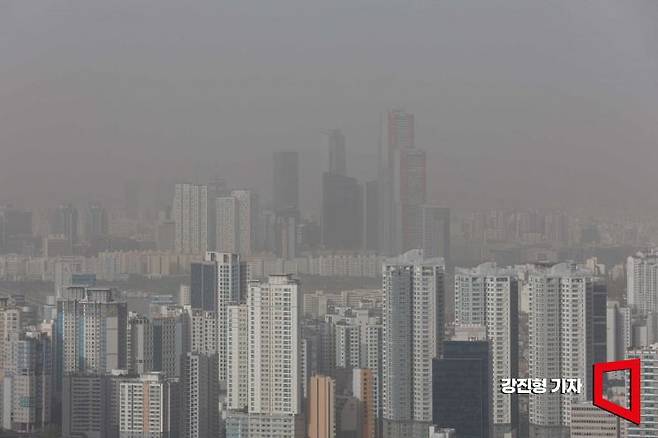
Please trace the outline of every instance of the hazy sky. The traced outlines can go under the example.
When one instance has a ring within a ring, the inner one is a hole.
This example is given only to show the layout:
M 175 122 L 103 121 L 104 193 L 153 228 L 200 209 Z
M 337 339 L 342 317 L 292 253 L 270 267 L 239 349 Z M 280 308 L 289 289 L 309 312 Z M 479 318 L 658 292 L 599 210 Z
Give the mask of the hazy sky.
M 585 204 L 589 207 L 617 209 L 642 205 L 658 211 L 658 1 L 396 0 L 211 0 L 101 0 L 0 0 L 0 200 L 35 200 L 77 198 L 93 195 L 120 196 L 125 178 L 186 179 L 217 172 L 236 186 L 254 186 L 268 196 L 272 152 L 277 149 L 298 149 L 302 155 L 302 197 L 308 207 L 318 206 L 319 173 L 327 163 L 324 129 L 343 128 L 347 138 L 349 154 L 348 172 L 363 179 L 373 176 L 380 113 L 398 105 L 417 115 L 417 145 L 429 151 L 431 198 L 446 205 L 535 203 L 549 206 Z

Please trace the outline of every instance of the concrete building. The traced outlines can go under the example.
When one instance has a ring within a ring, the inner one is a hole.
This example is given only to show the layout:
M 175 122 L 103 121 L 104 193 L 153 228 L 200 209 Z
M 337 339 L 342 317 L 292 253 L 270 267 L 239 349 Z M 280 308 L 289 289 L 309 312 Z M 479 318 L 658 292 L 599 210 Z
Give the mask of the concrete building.
M 625 438 L 634 438 L 658 436 L 658 418 L 655 414 L 658 403 L 658 393 L 655 388 L 658 387 L 658 344 L 654 344 L 638 349 L 629 350 L 626 355 L 626 359 L 637 358 L 641 359 L 641 425 L 630 424 L 626 423 L 627 430 Z M 626 387 L 630 384 L 627 376 Z
M 421 236 L 420 243 L 426 257 L 442 257 L 446 264 L 450 265 L 450 209 L 438 206 L 425 204 L 421 206 Z
M 241 305 L 232 305 L 227 307 L 226 365 L 226 372 L 227 398 L 226 402 L 228 409 L 238 411 L 244 411 L 248 408 L 249 400 L 249 386 L 248 371 L 249 367 L 248 330 L 249 323 L 248 318 L 248 306 L 243 304 Z
M 182 183 L 175 185 L 175 191 L 173 205 L 173 217 L 175 224 L 175 248 L 177 252 L 188 254 L 204 254 L 208 248 L 208 243 L 209 235 L 208 231 L 209 223 L 208 186 L 194 184 Z
M 451 428 L 443 428 L 433 425 L 429 429 L 429 434 L 428 438 L 458 438 L 455 430 Z
M 372 370 L 365 368 L 358 368 L 353 370 L 353 396 L 360 401 L 362 408 L 362 417 L 361 430 L 359 436 L 362 438 L 376 438 L 378 418 L 377 405 L 375 398 L 375 377 Z
M 274 208 L 277 213 L 292 210 L 299 211 L 299 155 L 297 151 L 276 151 L 273 156 L 273 204 Z
M 590 402 L 572 403 L 571 424 L 571 438 L 620 438 L 622 432 L 619 418 L 595 406 Z
M 308 423 L 307 438 L 336 438 L 335 403 L 335 382 L 330 376 L 313 375 L 310 380 L 307 416 L 308 414 Z
M 606 291 L 592 271 L 578 265 L 563 263 L 545 269 L 535 271 L 529 275 L 530 308 L 529 325 L 529 378 L 548 378 L 545 376 L 562 376 L 581 380 L 583 387 L 579 394 L 562 394 L 558 392 L 535 395 L 530 398 L 529 408 L 530 436 L 536 438 L 545 437 L 549 438 L 568 437 L 571 421 L 572 403 L 588 400 L 591 393 L 592 363 L 605 360 L 605 342 L 602 349 L 594 341 L 605 340 L 605 309 Z
M 630 308 L 622 306 L 616 301 L 607 301 L 606 344 L 607 350 L 606 361 L 622 360 L 625 356 L 627 350 L 631 347 L 632 341 L 632 321 Z
M 658 254 L 654 250 L 647 252 L 639 252 L 634 256 L 628 257 L 626 270 L 627 274 L 627 301 L 630 307 L 641 314 L 645 315 L 651 312 L 658 313 Z
M 181 412 L 182 437 L 187 438 L 204 438 L 217 436 L 220 432 L 219 410 L 219 388 L 217 382 L 217 364 L 216 355 L 210 355 L 199 353 L 187 353 L 183 358 L 183 365 L 181 381 L 182 407 Z
M 144 374 L 153 371 L 153 328 L 150 319 L 143 315 L 134 315 L 129 318 L 129 333 L 128 333 L 130 349 L 128 368 L 131 372 L 138 374 Z
M 427 429 L 432 422 L 432 359 L 440 356 L 443 337 L 444 313 L 444 266 L 442 258 L 424 259 L 422 250 L 413 250 L 384 263 L 382 272 L 384 297 L 383 312 L 383 338 L 382 349 L 383 377 L 382 392 L 384 431 L 384 437 L 427 435 Z
M 518 345 L 519 341 L 518 312 L 518 299 L 519 283 L 514 270 L 499 268 L 493 263 L 486 263 L 472 269 L 456 269 L 454 277 L 455 305 L 455 325 L 482 325 L 486 327 L 486 336 L 491 345 L 492 363 L 491 393 L 493 397 L 492 413 L 494 428 L 494 437 L 503 437 L 508 433 L 518 433 L 518 396 L 514 394 L 503 394 L 499 389 L 500 380 L 519 375 L 518 365 L 519 361 Z

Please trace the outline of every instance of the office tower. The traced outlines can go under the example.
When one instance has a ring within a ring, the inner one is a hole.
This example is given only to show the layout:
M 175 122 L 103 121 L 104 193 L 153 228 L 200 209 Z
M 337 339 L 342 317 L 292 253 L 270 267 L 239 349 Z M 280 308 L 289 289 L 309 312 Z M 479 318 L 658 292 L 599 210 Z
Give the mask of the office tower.
M 606 343 L 607 349 L 606 361 L 610 361 L 623 360 L 627 350 L 631 348 L 632 334 L 632 324 L 630 308 L 622 306 L 616 301 L 607 301 Z
M 626 270 L 627 274 L 627 301 L 629 306 L 635 311 L 645 315 L 651 312 L 655 313 L 658 312 L 658 254 L 654 250 L 647 252 L 639 252 L 634 256 L 628 257 Z
M 119 383 L 119 438 L 170 438 L 177 437 L 179 425 L 177 419 L 178 407 L 176 402 L 178 387 L 178 383 L 167 379 L 160 373 L 147 373 L 135 378 Z
M 364 237 L 364 250 L 378 252 L 379 248 L 378 232 L 379 228 L 379 218 L 378 189 L 378 181 L 366 181 L 364 189 L 364 215 L 364 225 L 363 229 Z
M 52 350 L 52 339 L 50 335 L 34 327 L 21 334 L 13 333 L 8 341 L 4 371 L 4 377 L 1 388 L 4 395 L 2 411 L 2 426 L 6 429 L 21 433 L 31 434 L 44 429 L 51 421 L 51 397 L 53 373 Z
M 240 411 L 247 409 L 249 401 L 248 382 L 248 308 L 246 304 L 232 305 L 227 306 L 226 318 L 227 318 L 226 324 L 227 328 L 226 335 L 226 358 L 225 362 L 226 368 L 227 403 L 228 409 Z
M 182 436 L 186 438 L 197 438 L 216 437 L 219 432 L 219 415 L 218 411 L 219 403 L 219 389 L 217 383 L 217 375 L 216 358 L 210 355 L 200 353 L 188 352 L 183 358 L 183 366 L 181 380 L 182 406 Z
M 221 252 L 227 252 L 238 253 L 245 256 L 250 255 L 255 246 L 256 240 L 256 229 L 258 214 L 258 201 L 255 193 L 248 190 L 233 190 L 229 196 L 221 197 L 216 199 L 216 229 L 217 249 Z
M 658 404 L 658 393 L 655 389 L 658 385 L 658 344 L 654 344 L 637 349 L 628 350 L 626 357 L 628 359 L 640 358 L 641 362 L 641 424 L 639 425 L 631 424 L 627 424 L 627 431 L 625 437 L 630 438 L 649 437 L 658 436 L 658 419 L 655 415 L 655 408 Z M 628 373 L 626 373 L 626 389 L 630 384 L 628 377 Z
M 129 331 L 128 335 L 130 348 L 129 361 L 128 365 L 131 372 L 138 374 L 144 374 L 153 371 L 153 328 L 150 319 L 143 315 L 134 315 L 129 318 Z
M 335 382 L 330 376 L 315 375 L 310 378 L 310 385 L 308 403 L 308 425 L 307 438 L 335 438 L 336 434 L 335 413 Z
M 514 394 L 503 394 L 499 389 L 500 380 L 519 375 L 518 365 L 519 361 L 518 345 L 519 341 L 518 306 L 518 279 L 511 269 L 498 268 L 494 263 L 486 263 L 472 269 L 455 269 L 454 281 L 455 301 L 455 325 L 481 325 L 486 327 L 486 334 L 491 346 L 492 364 L 491 393 L 493 397 L 492 411 L 495 436 L 502 436 L 506 433 L 518 433 L 518 396 Z
M 340 129 L 333 129 L 327 132 L 328 138 L 329 160 L 329 173 L 333 174 L 347 176 L 346 155 L 346 144 L 345 137 Z
M 112 438 L 111 433 L 111 406 L 112 398 L 111 375 L 83 374 L 64 374 L 62 385 L 62 438 L 73 438 L 83 436 L 89 438 Z
M 127 307 L 125 302 L 119 302 L 115 300 L 116 291 L 108 288 L 86 287 L 73 286 L 66 289 L 63 297 L 57 302 L 57 349 L 59 369 L 57 374 L 59 379 L 63 374 L 75 372 L 102 373 L 117 369 L 125 369 L 127 365 L 126 349 L 127 341 Z
M 200 185 L 184 183 L 175 184 L 174 200 L 173 203 L 173 218 L 176 225 L 175 236 L 175 248 L 177 252 L 188 254 L 201 254 L 205 253 L 208 247 L 208 232 L 209 222 L 208 187 L 205 185 Z
M 190 287 L 190 303 L 192 308 L 217 312 L 218 285 L 217 262 L 211 261 L 206 256 L 206 260 L 198 262 L 191 262 Z
M 421 247 L 427 257 L 443 257 L 447 265 L 450 265 L 450 209 L 431 205 L 423 205 L 421 208 Z
M 299 157 L 297 151 L 279 151 L 274 153 L 273 158 L 273 205 L 276 212 L 292 210 L 299 211 Z
M 325 248 L 332 249 L 362 249 L 362 238 L 363 214 L 362 190 L 356 178 L 324 172 L 322 182 L 322 243 Z
M 571 403 L 587 400 L 591 391 L 591 368 L 596 356 L 603 354 L 593 341 L 601 338 L 605 339 L 605 330 L 600 334 L 600 319 L 605 320 L 605 306 L 599 316 L 604 287 L 597 285 L 598 280 L 593 272 L 578 265 L 563 263 L 531 273 L 528 280 L 530 305 L 529 328 L 529 378 L 548 378 L 545 376 L 567 376 L 579 379 L 583 382 L 583 389 L 580 394 L 563 394 L 559 392 L 536 395 L 530 398 L 529 411 L 530 437 L 555 437 L 568 436 L 571 419 Z
M 375 438 L 376 434 L 377 416 L 377 409 L 375 397 L 375 376 L 371 370 L 367 368 L 358 368 L 353 370 L 353 395 L 361 402 L 363 418 L 360 432 L 358 436 L 362 438 Z
M 427 434 L 427 430 L 432 420 L 432 359 L 440 356 L 443 337 L 444 315 L 444 267 L 442 258 L 424 259 L 421 249 L 408 252 L 397 258 L 386 261 L 383 266 L 383 343 L 382 347 L 383 377 L 382 393 L 383 407 L 384 433 L 386 437 L 415 436 L 419 433 Z
M 491 374 L 491 359 L 489 351 L 489 343 L 485 341 L 449 341 L 444 344 L 443 358 L 433 360 L 433 424 L 446 428 L 454 428 L 458 437 L 471 438 L 487 438 L 491 436 L 492 417 L 491 412 L 492 381 Z
M 92 203 L 88 205 L 85 214 L 85 237 L 88 241 L 109 235 L 109 224 L 107 211 L 99 203 Z
M 571 417 L 572 421 L 571 426 L 571 438 L 621 438 L 621 427 L 619 418 L 595 406 L 590 402 L 572 403 L 572 408 Z
M 394 204 L 397 218 L 399 246 L 401 252 L 413 249 L 420 248 L 422 235 L 421 224 L 421 207 L 426 201 L 426 151 L 419 149 L 414 148 L 410 149 L 398 149 L 396 156 L 396 172 L 399 168 L 399 177 L 395 180 L 399 186 L 395 188 L 395 200 Z
M 181 359 L 185 352 L 189 350 L 189 326 L 187 322 L 187 318 L 181 311 L 163 315 L 154 316 L 152 320 L 153 344 L 153 371 L 159 371 L 165 374 L 166 378 L 177 378 L 181 376 Z
M 58 206 L 52 213 L 50 221 L 50 235 L 63 235 L 70 252 L 73 248 L 78 242 L 78 210 L 71 204 L 63 204 Z

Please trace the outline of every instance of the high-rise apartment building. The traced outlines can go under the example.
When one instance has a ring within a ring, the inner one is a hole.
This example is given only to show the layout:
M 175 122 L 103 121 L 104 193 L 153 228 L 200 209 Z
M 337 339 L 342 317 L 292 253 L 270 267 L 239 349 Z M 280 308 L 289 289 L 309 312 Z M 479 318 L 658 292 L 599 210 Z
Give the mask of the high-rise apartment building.
M 150 319 L 143 315 L 132 315 L 129 319 L 129 329 L 128 336 L 130 348 L 130 352 L 128 360 L 128 366 L 130 371 L 137 374 L 144 374 L 153 371 L 153 328 Z
M 177 252 L 188 254 L 204 254 L 208 248 L 209 207 L 208 202 L 208 186 L 194 184 L 182 183 L 176 184 L 173 205 L 173 217 L 175 224 L 175 248 Z
M 160 373 L 148 373 L 119 383 L 119 416 L 118 420 L 119 432 L 119 438 L 171 438 L 178 437 L 180 425 L 178 418 L 179 407 L 177 402 L 178 392 L 178 382 L 168 380 Z
M 153 346 L 153 371 L 160 371 L 168 378 L 179 378 L 181 375 L 181 359 L 189 348 L 189 341 L 188 336 L 189 324 L 187 318 L 187 314 L 184 314 L 182 309 L 177 308 L 168 313 L 154 316 L 151 322 L 152 326 Z
M 250 284 L 247 302 L 248 338 L 248 401 L 247 412 L 230 412 L 226 422 L 226 437 L 231 438 L 243 437 L 258 438 L 301 438 L 304 432 L 301 405 L 302 394 L 301 373 L 301 334 L 300 323 L 302 307 L 301 296 L 301 285 L 289 275 L 270 275 L 267 282 Z M 231 307 L 231 315 L 240 314 L 245 312 Z M 231 337 L 240 333 L 231 329 Z
M 238 411 L 243 411 L 247 409 L 249 402 L 249 385 L 248 372 L 249 368 L 248 329 L 249 325 L 248 314 L 248 308 L 246 304 L 240 304 L 238 305 L 228 305 L 226 313 L 226 381 L 227 393 L 226 402 L 228 409 Z
M 308 417 L 308 425 L 307 438 L 336 438 L 336 426 L 335 413 L 336 409 L 335 402 L 335 380 L 329 376 L 315 375 L 310 378 L 308 405 L 307 413 Z
M 455 325 L 481 325 L 486 327 L 486 335 L 491 347 L 492 363 L 491 392 L 493 399 L 492 414 L 495 431 L 495 436 L 502 436 L 506 433 L 518 433 L 518 398 L 516 394 L 503 394 L 499 388 L 500 380 L 519 375 L 518 368 L 519 358 L 518 345 L 519 341 L 518 306 L 518 280 L 514 271 L 510 269 L 498 268 L 494 263 L 486 263 L 472 269 L 455 269 L 454 281 L 455 301 Z
M 299 211 L 299 155 L 297 151 L 276 151 L 273 156 L 273 205 L 276 213 L 290 210 Z
M 399 149 L 396 154 L 396 182 L 394 202 L 396 217 L 397 230 L 400 252 L 420 248 L 422 243 L 422 210 L 421 206 L 426 203 L 426 153 L 423 149 L 409 148 L 407 149 Z
M 622 430 L 619 417 L 605 411 L 595 406 L 590 402 L 581 402 L 572 404 L 571 422 L 571 438 L 621 438 Z
M 607 301 L 606 344 L 607 351 L 606 356 L 606 361 L 610 361 L 623 360 L 628 349 L 630 349 L 632 342 L 632 328 L 631 311 L 629 307 L 621 306 L 619 302 L 615 301 Z
M 207 256 L 205 261 L 191 262 L 190 283 L 190 303 L 192 308 L 215 312 L 217 311 L 218 283 L 217 264 L 215 261 L 207 260 Z
M 250 255 L 256 244 L 256 235 L 258 212 L 258 199 L 255 193 L 249 190 L 235 190 L 228 196 L 221 197 L 216 199 L 216 233 L 217 247 L 218 251 L 223 252 L 238 253 L 245 256 Z
M 627 302 L 630 307 L 641 314 L 645 315 L 651 312 L 658 313 L 658 254 L 654 251 L 648 252 L 639 252 L 634 256 L 628 257 L 626 270 L 627 274 Z
M 421 250 L 412 250 L 397 258 L 386 261 L 383 266 L 383 343 L 382 347 L 383 379 L 382 389 L 384 432 L 386 437 L 426 435 L 432 420 L 432 359 L 440 356 L 444 331 L 444 266 L 442 258 L 425 259 Z
M 434 399 L 433 414 L 433 424 L 446 428 L 451 428 L 455 429 L 457 436 L 467 438 L 486 438 L 491 437 L 492 418 L 491 413 L 491 404 L 492 388 L 490 347 L 488 341 L 449 341 L 444 344 L 443 358 L 434 359 L 433 366 L 433 395 Z
M 4 377 L 1 386 L 3 394 L 2 407 L 2 425 L 5 429 L 21 433 L 31 434 L 44 429 L 51 421 L 51 408 L 53 376 L 52 338 L 50 334 L 33 327 L 22 333 L 13 333 L 8 340 L 4 368 Z
M 358 399 L 361 404 L 363 417 L 362 419 L 360 435 L 361 438 L 376 438 L 378 418 L 377 407 L 375 397 L 375 376 L 373 371 L 367 368 L 357 368 L 353 370 L 353 396 Z
M 629 350 L 626 357 L 628 359 L 640 358 L 641 362 L 641 425 L 630 424 L 626 423 L 627 431 L 625 437 L 630 438 L 651 437 L 658 436 L 658 418 L 655 414 L 658 403 L 658 393 L 655 388 L 658 387 L 658 344 L 654 344 L 637 349 Z M 627 372 L 626 388 L 630 387 L 630 383 Z
M 181 413 L 182 436 L 186 438 L 202 438 L 218 436 L 220 430 L 219 411 L 219 388 L 217 384 L 217 365 L 216 356 L 202 353 L 190 352 L 183 356 L 181 383 L 182 406 Z
M 127 307 L 125 302 L 116 301 L 116 291 L 108 288 L 88 287 L 69 287 L 64 292 L 64 296 L 57 303 L 56 345 L 58 357 L 58 380 L 65 373 L 79 372 L 102 373 L 117 369 L 125 369 L 127 365 Z
M 605 305 L 600 306 L 605 300 L 606 290 L 592 271 L 578 265 L 563 263 L 530 273 L 528 281 L 530 306 L 529 327 L 529 378 L 552 378 L 547 375 L 581 380 L 583 387 L 580 394 L 562 394 L 558 391 L 531 396 L 529 406 L 530 436 L 535 438 L 544 437 L 550 438 L 568 436 L 573 403 L 586 400 L 591 392 L 591 368 L 597 357 L 602 355 L 605 361 L 605 346 L 601 352 L 597 341 L 605 338 Z

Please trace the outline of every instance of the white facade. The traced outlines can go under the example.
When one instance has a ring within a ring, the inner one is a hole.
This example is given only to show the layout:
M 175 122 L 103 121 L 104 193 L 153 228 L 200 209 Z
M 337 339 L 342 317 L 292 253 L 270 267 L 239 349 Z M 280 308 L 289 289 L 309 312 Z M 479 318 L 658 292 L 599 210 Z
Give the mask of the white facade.
M 238 204 L 237 199 L 231 196 L 216 198 L 216 222 L 217 250 L 224 252 L 237 253 L 239 249 L 238 244 Z
M 625 356 L 627 350 L 631 347 L 632 335 L 632 325 L 630 308 L 622 306 L 616 301 L 607 301 L 606 329 L 606 361 L 622 360 Z
M 173 427 L 177 428 L 179 424 L 170 422 L 171 409 L 170 400 L 171 383 L 167 382 L 162 374 L 158 373 L 142 375 L 138 378 L 119 383 L 119 432 L 120 438 L 165 438 L 175 436 L 175 432 L 169 429 Z
M 628 257 L 627 262 L 627 301 L 630 307 L 645 315 L 650 312 L 658 313 L 658 254 L 653 251 L 646 253 L 639 252 L 634 256 Z
M 588 335 L 591 314 L 587 308 L 594 289 L 594 277 L 592 272 L 581 267 L 562 263 L 543 271 L 532 272 L 529 277 L 530 305 L 529 328 L 529 377 L 542 379 L 563 378 L 580 379 L 583 384 L 581 394 L 573 394 L 563 395 L 559 392 L 530 396 L 529 415 L 531 428 L 535 427 L 547 434 L 538 436 L 557 436 L 571 425 L 571 404 L 585 400 L 590 391 L 589 374 L 592 362 L 590 341 Z
M 248 372 L 249 368 L 248 359 L 249 350 L 248 345 L 248 307 L 245 305 L 233 305 L 227 307 L 227 343 L 226 347 L 227 381 L 227 404 L 229 409 L 234 410 L 243 410 L 248 407 L 249 400 L 248 395 Z
M 139 315 L 129 318 L 129 331 L 128 335 L 129 343 L 129 367 L 132 372 L 139 374 L 144 374 L 153 370 L 153 333 L 150 319 L 142 315 Z
M 248 296 L 249 380 L 249 413 L 271 415 L 298 415 L 301 410 L 301 338 L 299 321 L 301 316 L 301 285 L 289 275 L 270 275 L 268 283 L 250 284 Z
M 439 356 L 444 334 L 444 267 L 443 260 L 439 258 L 424 260 L 421 250 L 411 250 L 398 258 L 387 261 L 383 266 L 383 288 L 384 296 L 383 319 L 383 344 L 382 348 L 383 376 L 382 395 L 384 420 L 396 422 L 432 423 L 432 359 Z
M 630 438 L 651 437 L 658 436 L 658 418 L 656 415 L 656 406 L 658 406 L 658 378 L 658 344 L 654 344 L 635 350 L 629 350 L 627 353 L 627 359 L 636 358 L 641 358 L 641 425 L 628 424 L 626 437 Z M 628 379 L 625 387 L 629 386 Z
M 497 268 L 495 264 L 485 263 L 473 269 L 456 269 L 454 279 L 455 301 L 455 324 L 464 325 L 481 325 L 486 327 L 486 335 L 491 345 L 492 363 L 492 390 L 493 398 L 492 415 L 494 427 L 502 428 L 514 425 L 519 419 L 515 418 L 517 397 L 502 393 L 499 389 L 501 379 L 518 377 L 518 280 L 513 270 L 509 269 Z
M 184 184 L 176 184 L 173 205 L 173 216 L 175 224 L 175 247 L 177 252 L 188 254 L 202 254 L 206 252 L 208 244 L 208 187 L 205 185 L 201 185 L 182 183 Z

